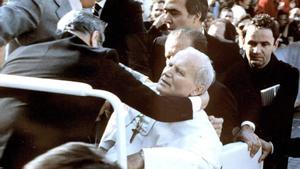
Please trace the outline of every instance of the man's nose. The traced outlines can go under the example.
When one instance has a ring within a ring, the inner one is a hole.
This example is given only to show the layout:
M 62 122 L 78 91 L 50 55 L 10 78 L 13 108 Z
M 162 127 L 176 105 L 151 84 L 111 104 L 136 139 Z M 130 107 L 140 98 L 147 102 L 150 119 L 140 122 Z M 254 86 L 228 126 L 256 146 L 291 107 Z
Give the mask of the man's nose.
M 165 19 L 165 23 L 166 23 L 170 24 L 171 22 L 171 16 L 167 11 L 167 14 L 166 12 L 164 16 L 163 16 Z
M 260 44 L 256 45 L 253 49 L 253 53 L 261 53 L 262 48 Z
M 170 67 L 166 69 L 164 73 L 165 76 L 169 78 L 172 77 L 172 70 L 174 70 Z

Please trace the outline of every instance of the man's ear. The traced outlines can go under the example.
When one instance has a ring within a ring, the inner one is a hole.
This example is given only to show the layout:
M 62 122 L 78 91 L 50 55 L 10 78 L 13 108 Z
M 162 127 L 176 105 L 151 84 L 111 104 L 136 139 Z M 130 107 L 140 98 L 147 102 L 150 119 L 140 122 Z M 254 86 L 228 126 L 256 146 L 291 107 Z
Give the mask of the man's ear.
M 246 40 L 245 42 L 246 34 L 244 37 L 243 35 L 242 42 L 242 49 L 245 50 L 246 50 L 245 47 L 246 43 L 245 45 Z
M 195 91 L 192 91 L 191 96 L 197 96 L 202 95 L 205 91 L 205 87 L 202 85 L 200 85 L 193 90 Z
M 100 33 L 98 31 L 94 31 L 91 36 L 91 46 L 96 48 L 100 47 L 99 39 L 100 37 Z
M 194 22 L 199 22 L 202 15 L 201 13 L 196 13 L 198 14 L 194 15 Z

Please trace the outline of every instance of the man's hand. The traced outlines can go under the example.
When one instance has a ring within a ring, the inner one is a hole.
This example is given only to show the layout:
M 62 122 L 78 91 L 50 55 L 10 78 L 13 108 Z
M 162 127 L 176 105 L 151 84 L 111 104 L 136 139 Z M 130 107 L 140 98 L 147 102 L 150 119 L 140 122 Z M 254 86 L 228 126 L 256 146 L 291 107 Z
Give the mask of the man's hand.
M 272 152 L 272 144 L 269 142 L 264 141 L 266 140 L 261 139 L 260 140 L 262 147 L 262 155 L 260 157 L 258 162 L 260 162 L 264 161 L 267 156 Z
M 142 154 L 141 156 L 141 152 L 140 152 L 130 155 L 127 157 L 128 169 L 143 169 L 144 167 L 144 160 Z
M 208 116 L 209 120 L 213 126 L 216 131 L 216 132 L 219 137 L 221 136 L 222 128 L 224 120 L 223 118 L 217 118 L 213 116 Z
M 156 18 L 152 25 L 156 27 L 158 29 L 163 25 L 166 23 L 166 15 L 167 14 L 163 13 L 158 17 Z
M 234 140 L 237 141 L 241 141 L 245 142 L 248 146 L 248 151 L 250 151 L 250 156 L 252 157 L 257 153 L 261 146 L 261 142 L 259 137 L 254 133 L 253 129 L 251 129 L 251 127 L 247 125 L 243 125 L 240 130 L 234 135 Z
M 99 113 L 98 117 L 101 117 L 104 113 L 106 117 L 109 118 L 113 111 L 112 108 L 111 104 L 106 100 L 102 106 Z

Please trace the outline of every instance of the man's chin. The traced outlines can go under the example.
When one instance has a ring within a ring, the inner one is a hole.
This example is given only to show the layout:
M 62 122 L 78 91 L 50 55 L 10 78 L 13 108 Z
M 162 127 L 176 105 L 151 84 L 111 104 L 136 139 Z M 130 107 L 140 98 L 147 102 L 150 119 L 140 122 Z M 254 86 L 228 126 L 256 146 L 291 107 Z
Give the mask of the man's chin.
M 261 65 L 261 62 L 257 60 L 252 60 L 249 62 L 253 65 L 257 66 Z
M 160 94 L 161 95 L 165 95 L 165 91 L 164 93 L 165 89 L 165 87 L 160 85 L 159 84 L 156 88 L 156 89 Z
M 176 30 L 174 29 L 176 28 L 167 26 L 167 30 L 170 31 Z

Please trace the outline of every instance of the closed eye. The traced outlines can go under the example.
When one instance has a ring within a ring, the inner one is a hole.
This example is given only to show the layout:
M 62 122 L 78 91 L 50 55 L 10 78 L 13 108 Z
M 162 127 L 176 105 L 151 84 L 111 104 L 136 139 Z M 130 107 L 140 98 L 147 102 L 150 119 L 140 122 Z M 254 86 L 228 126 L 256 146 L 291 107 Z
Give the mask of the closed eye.
M 184 71 L 177 67 L 176 66 L 175 71 L 181 75 L 181 76 L 185 76 L 185 75 Z

